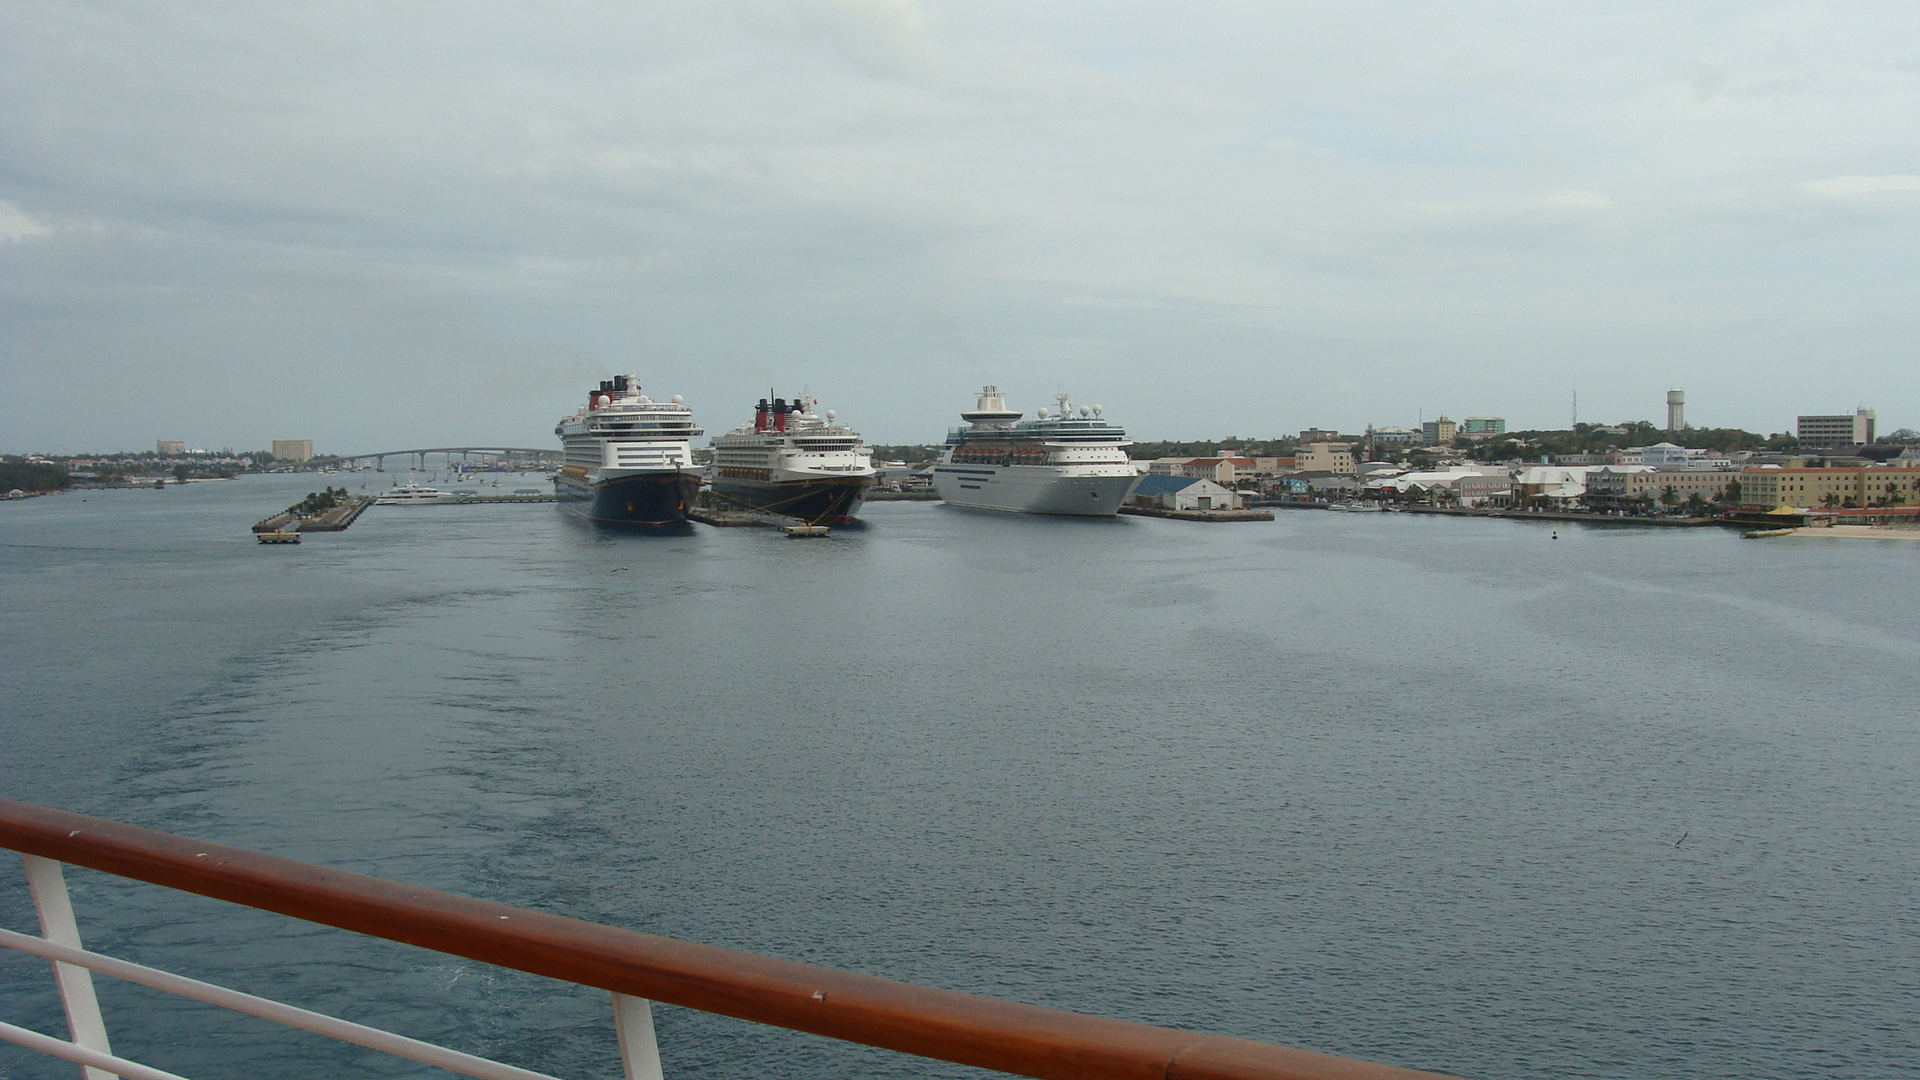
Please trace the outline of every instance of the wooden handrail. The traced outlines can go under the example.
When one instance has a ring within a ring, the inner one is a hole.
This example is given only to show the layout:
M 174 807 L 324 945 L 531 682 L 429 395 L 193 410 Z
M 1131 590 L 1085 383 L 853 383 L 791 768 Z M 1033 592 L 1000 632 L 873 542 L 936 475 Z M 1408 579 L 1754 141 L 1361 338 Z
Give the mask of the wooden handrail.
M 1031 1077 L 1073 1080 L 1430 1080 L 1438 1075 L 1229 1037 L 1205 1035 L 1008 1002 L 675 940 L 440 892 L 0 798 L 0 847 L 567 982 L 858 1043 Z

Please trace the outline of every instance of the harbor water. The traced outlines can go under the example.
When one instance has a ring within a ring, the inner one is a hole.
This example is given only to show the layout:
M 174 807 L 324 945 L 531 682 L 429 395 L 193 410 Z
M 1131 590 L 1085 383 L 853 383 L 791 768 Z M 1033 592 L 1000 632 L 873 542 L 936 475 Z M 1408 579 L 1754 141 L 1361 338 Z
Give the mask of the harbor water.
M 146 490 L 79 492 L 0 505 L 0 794 L 255 850 L 663 935 L 1014 1000 L 1484 1078 L 1901 1077 L 1920 1060 L 1920 542 L 1740 538 L 1732 532 L 1298 511 L 1258 524 L 1021 518 L 915 503 L 871 503 L 861 525 L 799 543 L 770 530 L 701 528 L 659 537 L 601 531 L 546 505 L 373 507 L 348 531 L 263 547 L 247 527 L 336 477 L 274 476 Z M 68 872 L 89 947 L 568 1078 L 619 1075 L 606 995 L 73 869 Z M 447 1075 L 99 978 L 115 1052 L 196 1078 Z M 978 1072 L 661 1006 L 660 1049 L 670 1078 L 971 1076 Z M 44 962 L 0 952 L 0 1019 L 65 1034 Z M 35 927 L 18 864 L 0 867 L 0 926 Z M 71 1077 L 73 1066 L 0 1046 L 0 1079 Z

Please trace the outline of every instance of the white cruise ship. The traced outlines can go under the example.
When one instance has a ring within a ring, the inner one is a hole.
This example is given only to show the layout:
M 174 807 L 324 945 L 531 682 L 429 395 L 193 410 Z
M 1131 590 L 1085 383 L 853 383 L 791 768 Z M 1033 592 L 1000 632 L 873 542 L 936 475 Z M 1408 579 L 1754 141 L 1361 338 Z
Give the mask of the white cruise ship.
M 874 474 L 870 453 L 855 430 L 838 422 L 831 409 L 823 417 L 811 411 L 816 403 L 805 395 L 791 402 L 779 397 L 757 402 L 754 422 L 712 439 L 714 454 L 712 486 L 714 493 L 750 508 L 800 519 L 809 524 L 843 524 L 857 516 Z
M 690 442 L 703 433 L 678 395 L 663 403 L 643 395 L 636 376 L 627 373 L 605 381 L 589 393 L 587 404 L 555 426 L 563 448 L 563 465 L 554 478 L 556 500 L 563 507 L 590 520 L 607 524 L 653 526 L 681 523 L 699 488 L 700 472 L 693 466 Z
M 961 414 L 970 426 L 952 431 L 933 473 L 939 496 L 950 505 L 1027 513 L 1084 516 L 1113 516 L 1140 479 L 1124 448 L 1131 445 L 1123 429 L 1104 420 L 1100 406 L 1076 406 L 1062 393 L 1055 408 L 1040 408 L 1034 420 L 1021 421 L 1022 412 L 1006 408 L 1004 393 L 988 385 L 979 393 L 975 409 Z

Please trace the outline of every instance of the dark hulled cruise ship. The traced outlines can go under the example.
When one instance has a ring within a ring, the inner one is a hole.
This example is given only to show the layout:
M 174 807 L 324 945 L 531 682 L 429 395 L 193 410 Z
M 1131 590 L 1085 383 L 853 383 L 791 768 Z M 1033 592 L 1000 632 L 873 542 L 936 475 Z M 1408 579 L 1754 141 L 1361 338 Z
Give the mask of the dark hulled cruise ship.
M 563 464 L 555 478 L 556 499 L 563 508 L 595 522 L 614 525 L 657 526 L 681 524 L 698 491 L 701 475 L 693 468 L 690 441 L 703 433 L 678 395 L 665 403 L 644 396 L 635 376 L 627 373 L 602 382 L 589 394 L 587 404 L 555 426 L 563 445 Z

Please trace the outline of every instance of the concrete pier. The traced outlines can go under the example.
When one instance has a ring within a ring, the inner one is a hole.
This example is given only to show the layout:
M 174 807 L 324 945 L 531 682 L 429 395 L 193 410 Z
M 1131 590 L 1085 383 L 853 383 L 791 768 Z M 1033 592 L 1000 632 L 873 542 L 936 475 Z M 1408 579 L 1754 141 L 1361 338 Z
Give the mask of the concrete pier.
M 1265 509 L 1215 510 L 1178 510 L 1159 507 L 1133 506 L 1122 505 L 1118 510 L 1119 514 L 1164 518 L 1189 521 L 1222 522 L 1273 521 L 1275 517 L 1273 511 Z

